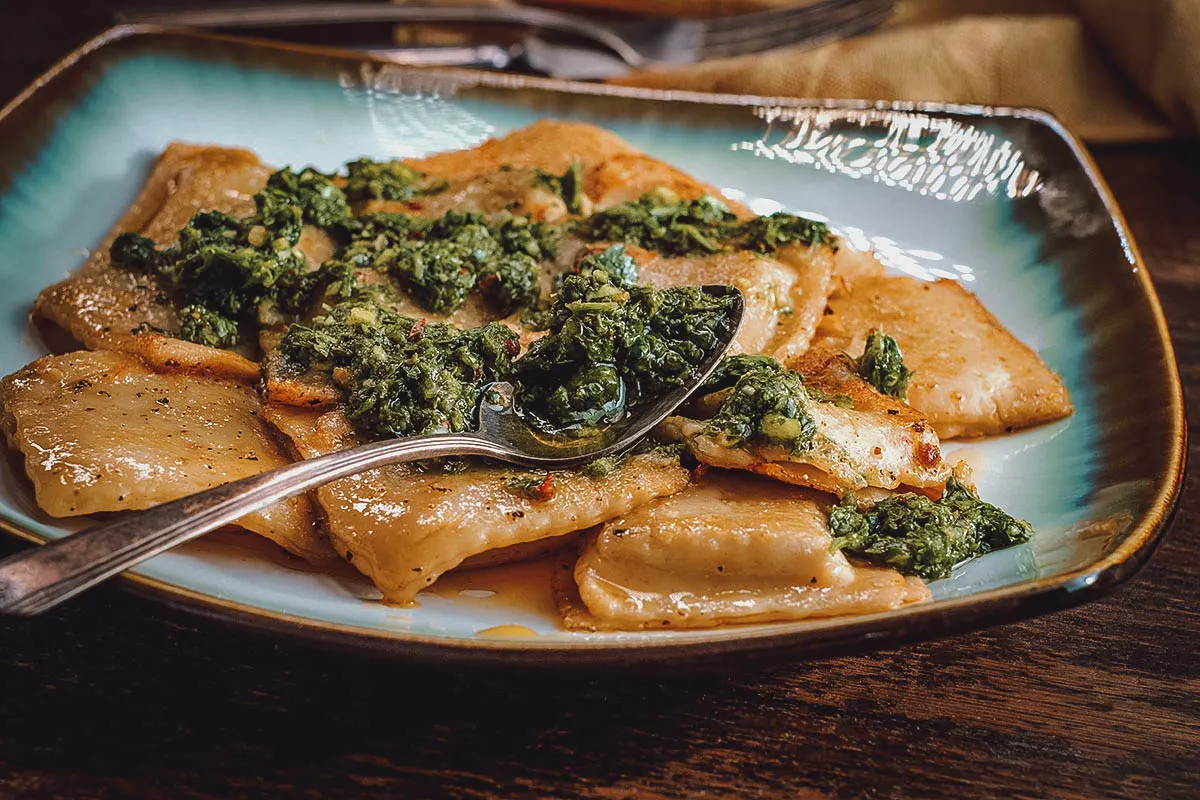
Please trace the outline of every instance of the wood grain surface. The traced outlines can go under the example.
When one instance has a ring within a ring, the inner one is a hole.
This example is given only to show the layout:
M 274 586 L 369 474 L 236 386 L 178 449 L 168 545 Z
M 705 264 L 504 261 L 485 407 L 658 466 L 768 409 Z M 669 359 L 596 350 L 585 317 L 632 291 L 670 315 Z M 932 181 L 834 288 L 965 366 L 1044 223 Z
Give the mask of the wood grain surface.
M 713 677 L 567 679 L 409 667 L 332 653 L 221 626 L 108 587 L 36 621 L 0 621 L 0 797 L 365 797 L 372 798 L 643 797 L 1187 798 L 1200 796 L 1200 478 L 1193 469 L 1173 530 L 1149 566 L 1119 593 L 1088 606 L 1035 620 L 882 653 Z M 1200 144 L 1186 143 L 1097 149 L 1096 156 L 1134 230 L 1167 311 L 1190 402 L 1193 431 L 1200 412 Z M 6 3 L 0 34 L 0 104 L 65 52 L 107 24 L 107 3 Z M 1193 435 L 1191 456 L 1199 464 L 1200 435 Z M 3 538 L 0 555 L 20 546 Z

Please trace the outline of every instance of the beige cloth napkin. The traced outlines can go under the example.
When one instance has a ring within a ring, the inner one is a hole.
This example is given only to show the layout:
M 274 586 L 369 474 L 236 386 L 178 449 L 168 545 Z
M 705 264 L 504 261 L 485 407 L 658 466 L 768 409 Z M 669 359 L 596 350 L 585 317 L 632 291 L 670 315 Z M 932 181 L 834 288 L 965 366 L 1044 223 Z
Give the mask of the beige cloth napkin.
M 614 83 L 652 88 L 807 98 L 843 98 L 928 101 L 1044 108 L 1051 111 L 1082 137 L 1095 142 L 1154 140 L 1200 132 L 1200 0 L 898 0 L 892 20 L 869 34 L 816 47 L 785 48 L 768 53 L 637 72 Z M 814 0 L 520 0 L 527 3 L 569 10 L 609 10 L 668 16 L 700 17 L 762 10 Z M 403 38 L 437 42 L 436 31 L 408 29 Z M 446 2 L 507 3 L 518 0 L 442 0 Z M 439 33 L 453 39 L 466 33 L 462 28 Z
M 937 101 L 1037 107 L 1052 111 L 1079 135 L 1096 142 L 1151 140 L 1200 131 L 1200 0 L 900 0 L 894 19 L 870 34 L 813 48 L 788 48 L 757 55 L 640 72 L 617 81 L 622 84 L 667 89 L 815 98 L 852 98 Z M 781 6 L 781 0 L 725 0 L 741 6 Z M 615 6 L 630 0 L 590 0 Z

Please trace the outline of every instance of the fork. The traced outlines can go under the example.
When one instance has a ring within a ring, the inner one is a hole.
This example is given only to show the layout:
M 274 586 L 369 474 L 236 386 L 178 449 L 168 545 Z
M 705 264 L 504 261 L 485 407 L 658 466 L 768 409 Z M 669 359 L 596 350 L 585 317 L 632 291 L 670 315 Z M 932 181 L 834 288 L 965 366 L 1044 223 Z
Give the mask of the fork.
M 748 54 L 799 44 L 811 44 L 859 34 L 882 23 L 891 13 L 895 0 L 820 0 L 805 5 L 701 20 L 671 20 L 647 19 L 609 25 L 572 14 L 520 6 L 466 6 L 388 5 L 360 3 L 295 5 L 120 13 L 117 21 L 176 27 L 234 29 L 290 27 L 349 23 L 482 23 L 518 26 L 579 37 L 616 55 L 609 73 L 645 68 L 660 64 L 680 64 Z M 583 69 L 576 68 L 551 45 L 530 39 L 515 48 L 486 47 L 485 65 L 502 68 L 524 56 L 527 49 L 537 48 L 532 67 L 559 77 L 603 77 L 604 67 L 586 63 Z M 450 66 L 454 59 L 447 48 L 371 50 L 376 55 L 398 54 L 405 63 L 423 63 L 427 54 L 428 63 Z M 453 48 L 470 58 L 473 48 Z

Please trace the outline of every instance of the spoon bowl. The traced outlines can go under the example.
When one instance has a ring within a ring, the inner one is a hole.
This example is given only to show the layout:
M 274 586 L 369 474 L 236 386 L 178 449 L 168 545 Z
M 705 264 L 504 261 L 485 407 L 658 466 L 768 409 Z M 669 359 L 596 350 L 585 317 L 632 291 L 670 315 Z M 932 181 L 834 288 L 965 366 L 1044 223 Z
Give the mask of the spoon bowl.
M 128 512 L 115 522 L 96 526 L 0 560 L 0 613 L 33 616 L 159 553 L 221 527 L 270 504 L 345 477 L 386 465 L 453 456 L 484 457 L 532 469 L 561 470 L 576 468 L 594 459 L 627 452 L 691 395 L 715 369 L 741 327 L 745 300 L 735 287 L 705 285 L 703 292 L 733 296 L 729 311 L 730 322 L 716 346 L 693 371 L 692 380 L 631 411 L 589 436 L 551 436 L 532 430 L 516 410 L 515 393 L 511 384 L 494 384 L 480 405 L 478 431 L 434 434 L 378 441 L 300 461 L 140 511 Z

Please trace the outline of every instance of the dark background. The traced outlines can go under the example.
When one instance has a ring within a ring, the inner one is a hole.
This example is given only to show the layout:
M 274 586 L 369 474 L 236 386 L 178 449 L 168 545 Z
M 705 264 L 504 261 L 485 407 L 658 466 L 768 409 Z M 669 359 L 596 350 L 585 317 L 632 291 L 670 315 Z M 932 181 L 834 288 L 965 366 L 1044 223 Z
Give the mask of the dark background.
M 1039 619 L 882 653 L 772 668 L 732 668 L 725 676 L 583 679 L 423 668 L 327 652 L 194 618 L 108 586 L 36 621 L 0 621 L 0 797 L 258 797 L 271 791 L 299 797 L 846 797 L 1196 797 L 1200 791 L 1200 601 L 1200 480 L 1192 473 L 1172 533 L 1140 576 L 1108 599 Z M 1200 143 L 1095 147 L 1094 153 L 1129 220 L 1165 306 L 1196 425 L 1200 374 Z M 110 3 L 5 0 L 0 25 L 0 105 L 59 58 L 108 24 Z M 0 556 L 20 546 L 3 538 Z

